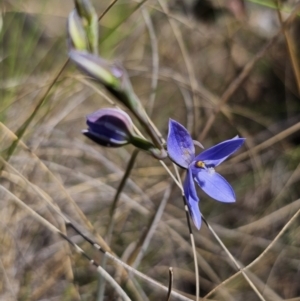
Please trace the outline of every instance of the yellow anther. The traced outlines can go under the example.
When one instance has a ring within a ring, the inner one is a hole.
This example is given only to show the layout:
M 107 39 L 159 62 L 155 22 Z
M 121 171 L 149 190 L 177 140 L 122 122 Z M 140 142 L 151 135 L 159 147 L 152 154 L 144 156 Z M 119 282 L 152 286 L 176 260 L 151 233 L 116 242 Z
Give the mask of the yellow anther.
M 197 161 L 196 164 L 196 166 L 201 168 L 205 168 L 205 163 L 202 161 Z

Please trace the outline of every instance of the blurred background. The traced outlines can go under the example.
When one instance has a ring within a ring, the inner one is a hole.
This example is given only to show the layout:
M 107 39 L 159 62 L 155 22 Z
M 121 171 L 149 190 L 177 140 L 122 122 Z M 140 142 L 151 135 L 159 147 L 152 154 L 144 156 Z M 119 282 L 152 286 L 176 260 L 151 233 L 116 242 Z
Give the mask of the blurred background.
M 100 244 L 102 238 L 116 255 L 145 274 L 167 286 L 169 281 L 168 268 L 174 267 L 174 288 L 193 299 L 195 292 L 194 264 L 181 194 L 159 162 L 145 153 L 139 153 L 130 176 L 121 195 L 113 217 L 110 212 L 115 194 L 134 149 L 130 146 L 116 149 L 100 148 L 82 135 L 81 130 L 86 128 L 85 116 L 98 109 L 111 106 L 108 101 L 114 98 L 79 72 L 72 63 L 67 63 L 66 21 L 75 4 L 70 0 L 1 0 L 0 5 L 0 142 L 1 158 L 0 239 L 0 300 L 120 300 L 109 283 L 104 287 L 103 280 L 89 262 L 58 236 L 52 233 L 12 200 L 14 195 L 70 237 L 94 259 L 104 265 L 104 257 L 74 232 L 65 229 L 64 221 L 46 204 L 49 199 L 84 232 Z M 221 239 L 241 265 L 246 267 L 251 280 L 267 300 L 300 300 L 300 231 L 299 227 L 300 193 L 300 102 L 300 73 L 299 56 L 300 6 L 298 1 L 262 0 L 155 0 L 132 1 L 117 0 L 107 12 L 110 1 L 93 0 L 99 17 L 99 53 L 103 58 L 121 62 L 128 71 L 135 90 L 158 129 L 166 138 L 169 118 L 173 118 L 187 127 L 195 140 L 208 147 L 237 135 L 247 138 L 245 146 L 217 169 L 232 184 L 237 196 L 237 203 L 221 204 L 211 199 L 199 189 L 201 211 Z M 201 282 L 200 296 L 209 300 L 260 300 L 209 231 L 204 223 L 199 231 L 193 227 Z M 135 277 L 130 288 L 120 269 L 108 260 L 104 267 L 122 286 L 133 300 L 166 300 L 166 293 Z M 158 211 L 161 215 L 151 234 L 154 216 Z M 11 149 L 17 134 L 23 133 L 21 141 Z M 114 223 L 113 232 L 108 236 L 108 228 L 113 218 Z M 164 161 L 172 169 L 170 160 Z

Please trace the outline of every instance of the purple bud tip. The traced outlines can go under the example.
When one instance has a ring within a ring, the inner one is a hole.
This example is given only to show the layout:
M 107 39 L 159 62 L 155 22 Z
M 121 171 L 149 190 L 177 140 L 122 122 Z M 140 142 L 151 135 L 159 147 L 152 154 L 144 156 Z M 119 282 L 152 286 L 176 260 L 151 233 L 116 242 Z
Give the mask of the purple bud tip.
M 83 134 L 98 144 L 109 147 L 118 147 L 129 143 L 131 138 L 133 134 L 133 125 L 131 120 L 127 113 L 117 109 L 109 108 L 105 108 L 97 111 L 87 116 L 87 120 L 88 130 L 84 130 Z

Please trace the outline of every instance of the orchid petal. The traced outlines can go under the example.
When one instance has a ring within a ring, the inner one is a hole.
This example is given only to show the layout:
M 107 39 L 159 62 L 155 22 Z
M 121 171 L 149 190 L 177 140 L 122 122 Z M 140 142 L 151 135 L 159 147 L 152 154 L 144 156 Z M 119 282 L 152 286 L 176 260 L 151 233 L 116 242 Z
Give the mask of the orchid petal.
M 197 229 L 200 229 L 201 225 L 201 215 L 198 204 L 199 200 L 196 191 L 192 174 L 190 168 L 187 172 L 186 177 L 184 183 L 184 191 L 186 200 L 189 210 L 189 212 L 194 223 Z
M 204 161 L 207 166 L 211 166 L 214 167 L 219 165 L 220 164 L 225 160 L 232 154 L 239 149 L 244 142 L 245 138 L 234 137 L 233 139 L 227 140 L 216 145 L 204 151 L 197 156 L 196 155 L 195 161 Z
M 174 120 L 170 119 L 169 124 L 169 131 L 167 141 L 167 148 L 169 156 L 175 163 L 184 168 L 187 168 L 194 158 L 195 154 L 195 150 L 193 141 L 191 137 L 186 128 Z
M 230 203 L 235 202 L 235 194 L 233 189 L 229 183 L 219 174 L 212 169 L 204 169 L 200 170 L 196 168 L 192 168 L 193 175 L 195 180 L 204 192 L 214 199 L 221 202 Z

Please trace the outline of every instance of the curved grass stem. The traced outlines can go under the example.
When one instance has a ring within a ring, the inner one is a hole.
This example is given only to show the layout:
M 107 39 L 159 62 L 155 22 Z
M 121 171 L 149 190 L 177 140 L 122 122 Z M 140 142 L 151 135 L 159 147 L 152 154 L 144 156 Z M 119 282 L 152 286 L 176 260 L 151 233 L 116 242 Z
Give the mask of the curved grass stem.
M 118 204 L 119 198 L 125 186 L 127 179 L 128 179 L 133 168 L 137 157 L 139 153 L 139 149 L 134 149 L 134 150 L 128 163 L 124 174 L 115 194 L 109 214 L 110 216 L 110 223 L 109 223 L 105 237 L 108 243 L 109 243 L 113 229 L 114 225 L 114 215 Z
M 230 252 L 220 238 L 213 229 L 207 221 L 203 215 L 201 215 L 203 221 L 207 226 L 209 230 L 215 238 L 221 247 L 225 252 L 236 267 L 243 275 L 245 279 L 251 287 L 261 301 L 266 301 L 262 294 L 261 294 L 257 288 L 245 272 L 244 270 Z

